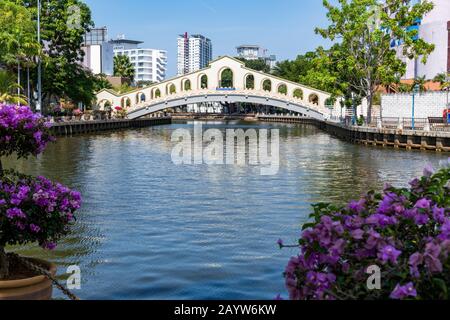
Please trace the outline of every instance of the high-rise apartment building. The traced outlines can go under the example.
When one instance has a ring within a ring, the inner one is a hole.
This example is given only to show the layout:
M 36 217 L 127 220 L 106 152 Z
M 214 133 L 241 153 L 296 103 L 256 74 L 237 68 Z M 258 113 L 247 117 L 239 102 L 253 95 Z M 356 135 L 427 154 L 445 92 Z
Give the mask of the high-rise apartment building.
M 178 55 L 177 59 L 178 71 L 178 75 L 184 74 L 196 71 L 203 68 L 207 67 L 212 59 L 212 44 L 211 40 L 201 35 L 188 35 L 188 33 L 179 36 L 177 40 L 178 42 Z
M 135 82 L 142 81 L 161 82 L 165 80 L 167 67 L 167 51 L 163 50 L 141 48 L 138 46 L 144 42 L 126 39 L 123 36 L 109 42 L 113 44 L 114 55 L 124 55 L 129 57 L 130 61 L 135 67 Z
M 261 59 L 265 61 L 270 68 L 274 67 L 276 63 L 276 56 L 274 55 L 269 55 L 267 54 L 268 50 L 261 47 L 257 45 L 241 45 L 236 48 L 238 57 L 248 60 L 256 60 Z

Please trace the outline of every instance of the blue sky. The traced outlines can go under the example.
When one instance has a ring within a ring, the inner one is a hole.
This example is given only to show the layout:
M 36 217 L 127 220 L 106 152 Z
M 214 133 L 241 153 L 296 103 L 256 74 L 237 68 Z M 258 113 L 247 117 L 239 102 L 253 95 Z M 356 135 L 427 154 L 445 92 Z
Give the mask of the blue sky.
M 258 44 L 268 49 L 269 53 L 277 55 L 279 60 L 295 58 L 297 54 L 315 49 L 319 45 L 327 45 L 326 41 L 314 33 L 314 27 L 327 25 L 326 13 L 321 0 L 85 0 L 92 10 L 93 20 L 97 26 L 107 26 L 109 31 L 109 37 L 114 38 L 119 34 L 125 34 L 127 38 L 144 41 L 143 47 L 168 50 L 168 77 L 173 76 L 176 72 L 177 36 L 185 32 L 192 34 L 199 33 L 209 37 L 213 42 L 213 53 L 214 57 L 221 55 L 235 55 L 235 47 L 241 44 Z

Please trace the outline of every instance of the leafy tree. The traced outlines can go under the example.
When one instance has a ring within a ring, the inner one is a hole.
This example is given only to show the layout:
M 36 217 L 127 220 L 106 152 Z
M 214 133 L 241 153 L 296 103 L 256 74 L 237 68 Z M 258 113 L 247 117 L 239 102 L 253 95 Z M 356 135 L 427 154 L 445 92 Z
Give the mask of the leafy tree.
M 407 93 L 411 92 L 412 88 L 411 85 L 408 85 L 404 83 L 399 83 L 397 88 L 398 92 L 403 93 Z
M 40 55 L 41 47 L 37 40 L 36 31 L 36 25 L 32 18 L 32 14 L 23 6 L 13 1 L 3 0 L 0 3 L 0 65 L 2 65 L 10 70 L 15 70 L 18 64 L 28 66 L 32 65 L 34 57 Z
M 21 88 L 17 83 L 15 78 L 12 74 L 5 70 L 0 70 L 0 103 L 8 103 L 25 105 L 27 104 L 26 97 L 17 94 L 17 88 Z
M 339 45 L 333 48 L 340 51 L 338 55 L 343 58 L 337 65 L 339 72 L 348 76 L 347 83 L 350 89 L 368 100 L 368 112 L 367 119 L 370 123 L 374 95 L 379 85 L 395 82 L 397 78 L 405 73 L 407 65 L 397 58 L 395 48 L 391 47 L 392 40 L 402 41 L 403 54 L 412 59 L 422 57 L 422 61 L 426 62 L 427 57 L 434 49 L 434 45 L 426 43 L 423 39 L 417 38 L 417 30 L 409 28 L 433 8 L 433 4 L 429 1 L 423 1 L 413 4 L 413 0 L 386 0 L 381 4 L 376 0 L 338 0 L 339 5 L 334 6 L 328 0 L 324 0 L 323 4 L 328 11 L 327 16 L 331 24 L 326 28 L 317 28 L 316 32 L 325 38 L 335 41 L 339 41 Z
M 450 74 L 442 73 L 437 75 L 436 76 L 433 80 L 434 81 L 440 83 L 441 87 L 441 90 L 446 90 L 450 88 Z
M 41 2 L 41 32 L 42 42 L 46 44 L 43 53 L 43 64 L 42 77 L 44 109 L 52 101 L 57 101 L 62 98 L 73 100 L 75 102 L 82 102 L 87 103 L 91 94 L 86 92 L 85 84 L 89 81 L 94 80 L 80 64 L 84 55 L 82 48 L 84 36 L 93 26 L 91 18 L 91 12 L 88 6 L 82 0 L 47 0 Z M 33 21 L 37 20 L 37 0 L 17 0 L 31 12 Z M 38 78 L 35 70 L 30 78 L 34 79 Z M 34 81 L 31 87 L 36 88 L 36 84 Z M 92 88 L 93 84 L 89 82 L 88 87 Z
M 120 94 L 124 94 L 132 91 L 136 89 L 128 84 L 130 83 L 124 83 L 119 86 L 117 86 L 113 88 L 114 90 L 115 91 Z
M 419 90 L 419 92 L 426 92 L 427 90 L 426 86 L 427 80 L 425 76 L 421 77 L 418 77 L 416 78 L 411 86 L 411 91 L 412 91 L 417 87 Z
M 266 59 L 261 58 L 253 60 L 248 60 L 244 58 L 239 57 L 236 59 L 238 59 L 244 62 L 246 67 L 254 70 L 259 71 L 266 73 L 270 73 L 270 67 L 265 60 Z
M 94 76 L 95 78 L 94 88 L 95 92 L 101 91 L 103 89 L 113 89 L 113 87 L 111 83 L 107 80 L 107 76 L 104 74 L 99 74 Z
M 299 82 L 301 76 L 305 76 L 308 72 L 314 65 L 314 59 L 318 57 L 316 52 L 307 52 L 306 54 L 297 56 L 295 60 L 291 61 L 287 60 L 283 61 L 277 63 L 272 73 L 276 76 L 295 82 Z
M 130 82 L 133 82 L 135 75 L 135 69 L 128 56 L 122 55 L 118 55 L 114 57 L 114 76 L 128 78 Z
M 347 87 L 346 79 L 344 79 L 345 75 L 340 74 L 337 65 L 341 58 L 339 50 L 335 50 L 336 45 L 330 50 L 324 50 L 321 46 L 317 49 L 314 55 L 310 55 L 308 63 L 308 68 L 304 73 L 299 76 L 299 82 L 304 84 L 330 93 L 334 96 L 342 95 Z
M 136 86 L 140 88 L 143 88 L 151 85 L 155 83 L 152 81 L 141 80 L 136 82 Z

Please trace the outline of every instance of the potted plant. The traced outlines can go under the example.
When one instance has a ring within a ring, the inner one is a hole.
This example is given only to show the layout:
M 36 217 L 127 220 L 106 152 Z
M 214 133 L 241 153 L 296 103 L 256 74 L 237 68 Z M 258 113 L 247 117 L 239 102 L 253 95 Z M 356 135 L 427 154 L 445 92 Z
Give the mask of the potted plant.
M 83 118 L 86 122 L 87 121 L 91 120 L 92 112 L 91 110 L 86 110 L 83 116 Z
M 82 117 L 83 113 L 80 109 L 76 109 L 73 111 L 73 115 L 77 121 L 80 121 Z
M 23 245 L 29 243 L 37 243 L 43 248 L 49 250 L 54 249 L 58 240 L 69 232 L 69 227 L 74 221 L 74 213 L 80 207 L 81 201 L 80 194 L 58 183 L 54 183 L 43 177 L 36 178 L 20 174 L 11 170 L 2 170 L 1 157 L 15 155 L 19 158 L 26 158 L 31 155 L 35 156 L 43 152 L 49 142 L 54 141 L 49 130 L 49 125 L 42 116 L 35 114 L 27 107 L 0 105 L 0 300 L 5 299 L 12 299 L 39 300 L 51 298 L 52 290 L 52 282 L 46 277 L 29 270 L 26 266 L 30 263 L 42 268 L 54 276 L 57 268 L 51 263 L 41 260 L 22 257 L 6 252 L 6 245 Z
M 62 117 L 64 113 L 63 114 L 63 109 L 58 105 L 54 105 L 56 106 L 52 106 L 50 113 L 53 117 L 55 122 L 61 122 Z
M 115 109 L 115 117 L 119 119 L 125 119 L 127 115 L 127 114 L 126 110 L 119 106 L 116 106 Z
M 68 100 L 62 99 L 60 100 L 61 106 L 65 114 L 65 121 L 70 121 L 72 120 L 73 112 L 76 108 L 76 107 L 73 102 L 72 102 Z

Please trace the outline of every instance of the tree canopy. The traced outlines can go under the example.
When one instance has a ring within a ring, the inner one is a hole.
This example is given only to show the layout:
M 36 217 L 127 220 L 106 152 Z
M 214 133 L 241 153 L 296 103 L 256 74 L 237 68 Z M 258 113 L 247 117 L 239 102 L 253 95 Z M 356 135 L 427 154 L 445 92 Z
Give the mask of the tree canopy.
M 42 47 L 37 41 L 37 0 L 2 0 L 0 4 L 0 23 L 2 27 L 0 33 L 0 65 L 6 66 L 12 74 L 17 74 L 17 64 L 34 67 L 36 61 L 35 56 L 40 55 L 42 62 L 42 91 L 44 104 L 43 112 L 50 102 L 56 102 L 62 98 L 90 105 L 94 98 L 93 92 L 89 92 L 97 79 L 80 65 L 84 54 L 82 47 L 84 36 L 93 26 L 90 9 L 82 0 L 53 0 L 41 1 L 41 33 Z M 31 89 L 36 91 L 37 68 L 30 68 Z
M 240 60 L 243 62 L 244 62 L 246 67 L 254 70 L 259 71 L 266 73 L 270 73 L 271 69 L 270 67 L 265 60 L 266 59 L 261 58 L 253 60 L 248 60 L 240 57 L 236 58 Z
M 345 83 L 344 87 L 348 87 L 360 99 L 367 98 L 368 104 L 368 117 L 369 122 L 371 118 L 373 97 L 378 86 L 395 82 L 406 72 L 406 65 L 397 56 L 397 52 L 393 42 L 400 44 L 402 53 L 410 59 L 416 59 L 420 57 L 424 63 L 428 56 L 434 49 L 434 45 L 428 43 L 418 37 L 417 29 L 411 27 L 427 13 L 432 10 L 433 4 L 429 1 L 416 2 L 411 0 L 385 0 L 381 4 L 376 0 L 338 0 L 338 5 L 334 6 L 328 0 L 324 0 L 323 4 L 328 11 L 327 16 L 331 24 L 326 28 L 317 28 L 316 32 L 321 36 L 337 43 L 333 46 L 331 54 L 340 58 L 336 62 L 338 74 L 342 75 L 344 79 L 337 78 L 339 82 Z
M 0 4 L 0 65 L 11 70 L 15 68 L 19 64 L 24 65 L 28 65 L 32 64 L 34 57 L 39 55 L 41 47 L 36 38 L 36 25 L 32 18 L 31 12 L 21 5 L 11 1 L 1 1 Z

